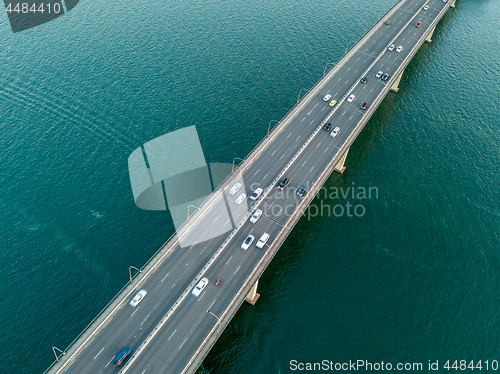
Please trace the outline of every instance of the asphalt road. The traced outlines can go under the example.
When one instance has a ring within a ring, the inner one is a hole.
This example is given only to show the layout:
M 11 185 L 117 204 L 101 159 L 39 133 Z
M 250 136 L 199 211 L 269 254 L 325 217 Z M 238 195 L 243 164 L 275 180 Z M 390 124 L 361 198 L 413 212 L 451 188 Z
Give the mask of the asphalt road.
M 310 187 L 318 178 L 360 122 L 366 120 L 367 111 L 390 82 L 375 78 L 378 70 L 393 76 L 405 58 L 446 4 L 441 0 L 407 0 L 389 17 L 390 25 L 380 24 L 375 31 L 343 64 L 332 71 L 331 75 L 301 107 L 285 127 L 251 163 L 238 178 L 243 187 L 234 195 L 227 194 L 232 184 L 189 232 L 194 245 L 184 248 L 176 247 L 157 269 L 137 290 L 146 289 L 149 294 L 135 307 L 125 304 L 72 361 L 71 366 L 64 372 L 79 374 L 116 373 L 120 370 L 111 361 L 125 345 L 135 351 L 181 297 L 180 302 L 141 354 L 137 356 L 128 368 L 126 373 L 141 374 L 180 373 L 200 346 L 221 315 L 228 306 L 256 265 L 267 252 L 254 246 L 264 231 L 270 234 L 269 244 L 274 240 L 301 199 L 294 193 L 298 186 Z M 196 297 L 185 291 L 203 270 L 210 283 L 200 296 Z M 247 199 L 240 205 L 233 201 L 244 191 L 249 197 L 257 186 L 264 189 L 264 194 L 257 202 Z M 291 179 L 288 187 L 282 192 L 275 188 L 283 169 L 294 157 L 295 159 L 282 176 Z M 331 114 L 327 122 L 341 128 L 340 135 L 333 137 L 319 126 Z M 264 215 L 253 225 L 247 220 L 256 207 L 264 211 Z M 241 250 L 241 244 L 250 233 L 256 239 L 247 251 Z M 229 236 L 233 237 L 210 266 L 205 266 Z M 339 102 L 333 107 L 322 99 L 328 93 Z M 404 47 L 401 52 L 386 50 L 390 44 Z M 346 102 L 346 96 L 355 94 L 354 102 Z M 368 103 L 366 111 L 359 109 L 362 102 Z M 361 77 L 367 77 L 367 83 L 360 83 Z M 208 241 L 203 239 L 224 232 Z M 426 4 L 430 6 L 427 12 L 421 9 Z M 414 25 L 418 22 L 423 23 L 419 29 Z M 220 279 L 220 285 L 214 285 Z

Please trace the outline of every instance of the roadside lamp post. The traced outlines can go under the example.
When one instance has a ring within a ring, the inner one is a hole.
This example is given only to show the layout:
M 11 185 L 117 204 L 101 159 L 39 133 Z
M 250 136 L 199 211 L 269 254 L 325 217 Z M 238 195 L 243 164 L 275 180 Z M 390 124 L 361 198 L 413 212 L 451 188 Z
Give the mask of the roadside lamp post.
M 189 208 L 192 207 L 196 208 L 195 211 L 195 213 L 198 208 L 199 210 L 199 207 L 195 206 L 190 204 L 189 206 L 188 204 L 187 211 L 187 218 L 188 220 L 190 216 L 189 212 Z
M 335 63 L 329 62 L 331 63 L 327 63 L 325 66 L 323 76 L 324 77 L 326 73 L 326 69 L 328 65 L 335 65 Z
M 276 120 L 272 120 L 269 122 L 267 135 L 269 135 L 270 130 L 270 126 L 272 122 L 277 122 L 278 123 L 280 122 Z
M 129 266 L 129 274 L 131 284 L 132 282 L 132 276 L 131 269 L 133 269 L 139 272 L 139 273 L 143 272 L 141 270 L 133 266 Z
M 56 358 L 56 361 L 59 362 L 59 358 L 56 352 L 56 350 L 64 355 L 67 353 L 63 351 L 54 346 L 52 348 L 54 354 Z
M 217 334 L 219 337 L 220 331 L 220 318 L 209 310 L 206 311 L 216 318 L 218 322 L 217 321 L 218 325 L 218 330 Z
M 234 170 L 234 163 L 236 159 L 238 159 L 242 161 L 243 161 L 243 159 L 236 157 L 233 159 L 232 166 L 232 173 Z
M 297 104 L 299 103 L 300 99 L 300 94 L 302 90 L 308 90 L 304 88 L 300 90 L 298 95 Z

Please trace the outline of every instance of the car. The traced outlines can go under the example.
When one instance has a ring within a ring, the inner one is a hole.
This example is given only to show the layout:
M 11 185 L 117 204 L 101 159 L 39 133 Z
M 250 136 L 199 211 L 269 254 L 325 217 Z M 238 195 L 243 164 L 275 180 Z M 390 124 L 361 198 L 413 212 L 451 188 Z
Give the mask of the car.
M 258 219 L 262 216 L 262 210 L 258 209 L 257 209 L 251 217 L 250 220 L 251 223 L 256 223 Z
M 424 11 L 428 10 L 429 6 L 427 5 L 426 4 L 423 8 L 423 10 L 426 10 Z
M 330 134 L 331 137 L 335 137 L 340 133 L 340 129 L 339 127 L 335 127 L 331 133 Z
M 377 71 L 376 78 L 380 78 L 383 74 L 383 71 L 379 71 L 378 73 Z
M 387 81 L 389 77 L 389 75 L 390 74 L 386 73 L 382 76 L 382 80 L 383 80 Z
M 444 3 L 448 2 L 446 1 L 448 0 L 443 0 Z
M 198 297 L 205 288 L 209 282 L 209 280 L 205 277 L 201 279 L 194 288 L 193 287 L 192 294 L 196 297 Z
M 388 19 L 386 22 L 385 20 L 385 25 L 390 25 L 390 21 Z
M 335 106 L 337 102 L 336 100 L 332 100 L 329 104 L 331 107 Z
M 236 204 L 240 204 L 246 199 L 247 195 L 244 193 L 243 193 L 238 196 L 238 197 L 235 201 Z
M 241 188 L 241 184 L 239 183 L 237 183 L 233 185 L 229 192 L 229 194 L 233 195 Z
M 250 197 L 251 200 L 257 200 L 261 194 L 262 194 L 263 190 L 262 188 L 257 188 Z
M 421 22 L 417 22 L 416 26 L 418 29 L 421 25 Z
M 402 51 L 403 49 L 403 47 L 402 46 L 398 46 L 398 49 L 397 47 L 396 52 L 398 52 L 398 53 Z
M 332 124 L 330 123 L 328 123 L 322 128 L 327 131 L 331 130 L 332 126 Z
M 118 366 L 120 366 L 130 354 L 131 352 L 131 348 L 127 347 L 124 347 L 115 357 L 112 362 Z
M 303 187 L 299 186 L 296 193 L 298 196 L 302 197 L 306 195 L 307 195 L 307 190 Z
M 283 190 L 288 186 L 289 182 L 290 182 L 288 178 L 284 178 L 279 184 L 277 187 L 279 190 Z
M 133 308 L 134 307 L 139 304 L 146 295 L 147 293 L 147 291 L 143 289 L 138 292 L 130 302 L 130 304 Z
M 242 244 L 241 247 L 243 250 L 247 250 L 253 242 L 255 238 L 253 235 L 248 235 L 248 236 Z
M 367 102 L 363 102 L 360 106 L 360 109 L 365 110 L 367 106 Z
M 323 100 L 325 101 L 329 101 L 331 97 L 331 95 L 330 94 L 326 94 L 328 95 L 324 96 Z
M 393 51 L 395 47 L 395 46 L 396 45 L 392 44 L 388 47 L 388 51 Z
M 355 95 L 353 94 L 352 94 L 347 98 L 347 102 L 351 102 L 355 99 Z
M 366 83 L 367 81 L 367 77 L 363 77 L 360 81 L 360 83 Z
M 258 241 L 256 245 L 257 248 L 262 249 L 268 240 L 270 236 L 268 233 L 264 233 Z

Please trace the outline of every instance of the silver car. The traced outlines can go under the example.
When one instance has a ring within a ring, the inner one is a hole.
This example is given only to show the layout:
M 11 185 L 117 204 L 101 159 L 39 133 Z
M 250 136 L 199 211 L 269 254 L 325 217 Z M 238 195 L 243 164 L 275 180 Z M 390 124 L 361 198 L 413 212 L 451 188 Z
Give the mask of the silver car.
M 398 49 L 397 47 L 396 52 L 398 52 L 398 53 L 402 51 L 403 49 L 403 47 L 402 46 L 398 46 Z
M 192 294 L 197 297 L 197 295 L 198 297 L 210 281 L 205 277 L 203 278 L 202 278 L 194 288 L 192 291 Z
M 251 200 L 255 200 L 259 198 L 258 197 L 262 194 L 263 190 L 262 188 L 257 188 L 250 197 Z
M 340 132 L 341 131 L 339 127 L 335 127 L 330 134 L 331 137 L 336 137 Z
M 395 46 L 396 45 L 392 44 L 388 47 L 388 51 L 393 51 L 395 47 Z
M 247 250 L 253 242 L 255 238 L 253 235 L 249 235 L 242 244 L 241 247 L 243 250 Z
M 254 213 L 250 219 L 251 224 L 252 223 L 256 223 L 258 219 L 262 216 L 263 212 L 261 211 L 263 210 L 257 209 Z
M 379 71 L 376 75 L 376 78 L 380 78 L 383 74 L 383 71 Z
M 323 101 L 329 101 L 331 97 L 330 93 L 329 95 L 328 93 L 323 99 Z
M 355 100 L 355 96 L 356 95 L 352 94 L 347 98 L 347 102 L 353 102 L 354 98 Z
M 134 307 L 139 304 L 146 295 L 147 293 L 147 291 L 143 289 L 144 290 L 140 290 L 130 302 L 130 304 L 133 308 Z

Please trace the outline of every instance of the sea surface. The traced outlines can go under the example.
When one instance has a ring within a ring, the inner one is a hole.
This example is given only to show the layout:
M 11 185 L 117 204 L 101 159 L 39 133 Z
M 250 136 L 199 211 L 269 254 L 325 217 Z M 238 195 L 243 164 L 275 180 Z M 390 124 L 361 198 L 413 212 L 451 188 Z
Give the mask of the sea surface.
M 5 13 L 0 13 L 0 369 L 3 374 L 42 374 L 54 359 L 51 348 L 65 349 L 128 280 L 128 266 L 141 267 L 175 231 L 168 213 L 141 210 L 135 206 L 126 161 L 133 150 L 150 140 L 180 128 L 196 125 L 207 163 L 231 163 L 234 157 L 243 158 L 266 134 L 269 121 L 281 119 L 295 104 L 299 90 L 311 88 L 322 76 L 326 64 L 330 67 L 397 1 L 325 0 L 215 0 L 81 1 L 71 12 L 48 23 L 13 35 Z M 325 184 L 328 194 L 316 197 L 311 214 L 301 219 L 259 282 L 260 299 L 255 306 L 244 304 L 200 368 L 199 373 L 230 374 L 290 373 L 292 360 L 303 362 L 366 360 L 372 363 L 422 363 L 426 373 L 429 361 L 439 363 L 441 373 L 446 360 L 483 361 L 500 361 L 500 89 L 500 0 L 457 0 L 457 7 L 449 11 L 437 26 L 432 43 L 424 45 L 405 71 L 398 94 L 390 92 L 350 150 L 344 175 L 333 174 Z M 358 207 L 358 215 L 339 214 L 348 203 Z M 371 196 L 350 193 L 371 188 Z

